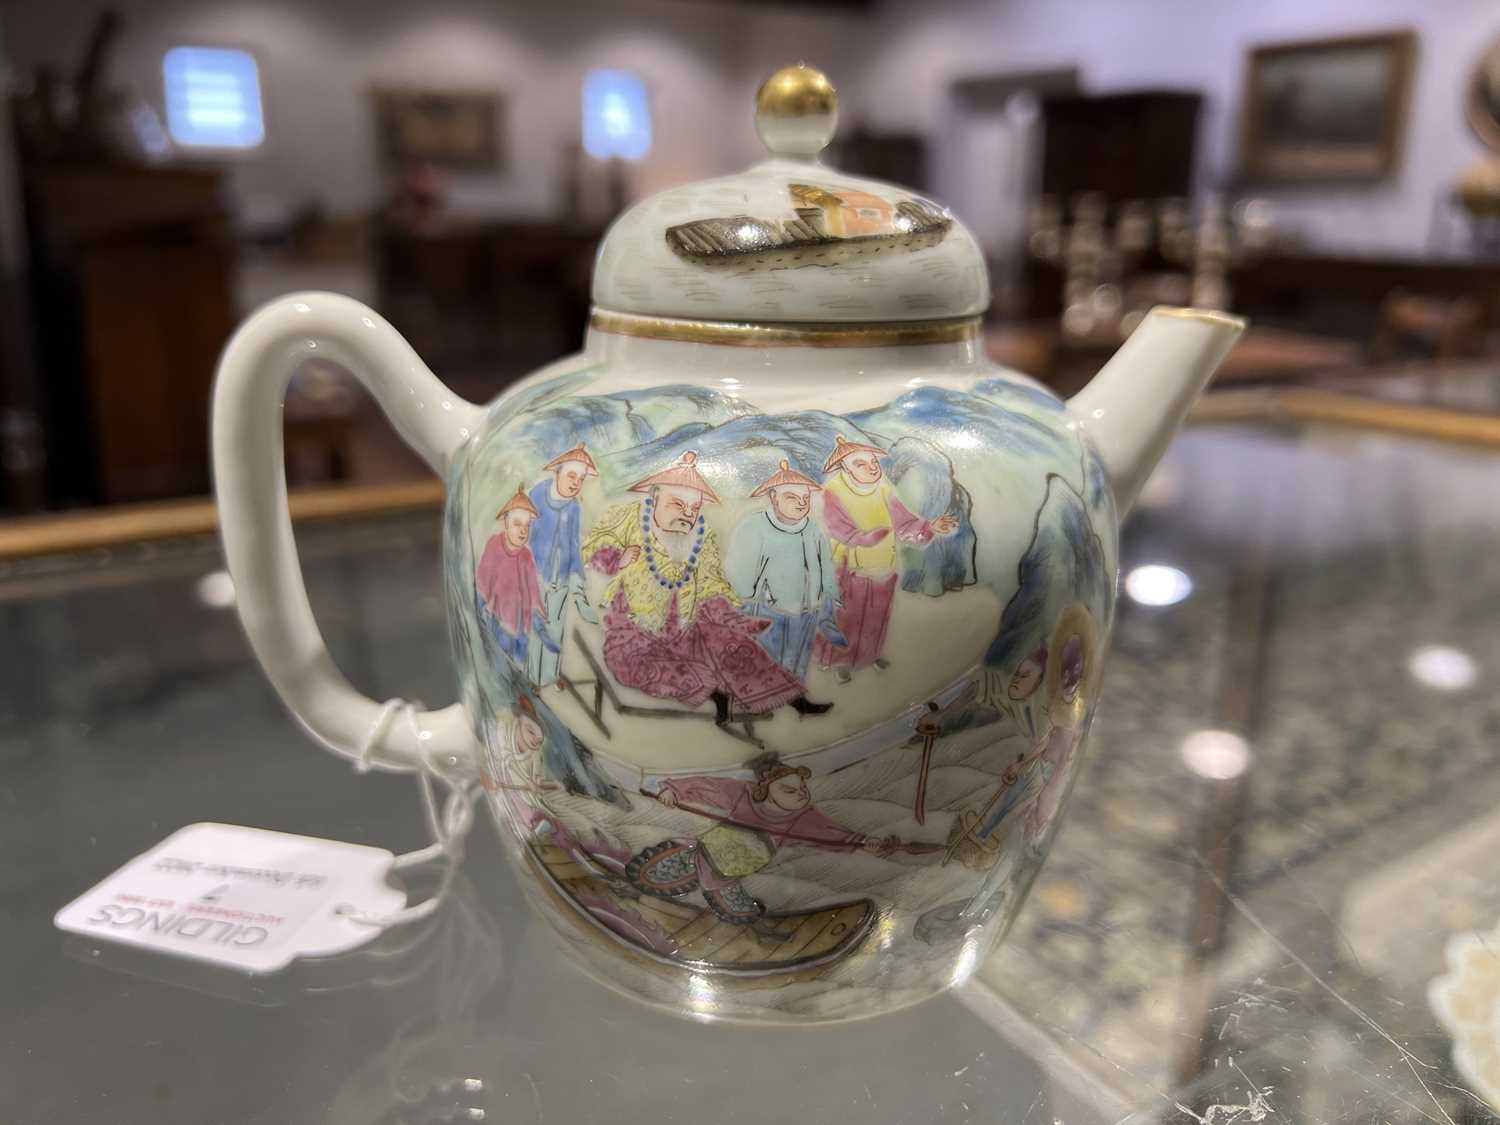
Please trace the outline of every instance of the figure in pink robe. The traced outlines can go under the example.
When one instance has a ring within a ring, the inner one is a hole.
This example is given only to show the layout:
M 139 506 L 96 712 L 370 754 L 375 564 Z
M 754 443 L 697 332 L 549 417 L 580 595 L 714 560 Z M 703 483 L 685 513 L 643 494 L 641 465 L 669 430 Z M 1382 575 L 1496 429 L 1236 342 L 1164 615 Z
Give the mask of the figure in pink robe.
M 848 682 L 851 671 L 871 666 L 887 668 L 884 648 L 899 578 L 897 542 L 921 546 L 956 529 L 959 522 L 949 513 L 929 521 L 914 514 L 901 502 L 879 463 L 884 451 L 873 445 L 848 441 L 840 434 L 824 467 L 823 520 L 833 546 L 841 604 L 834 621 L 847 643 L 841 646 L 819 635 L 815 650 L 820 663 L 833 669 L 841 682 Z
M 497 646 L 523 669 L 527 666 L 528 639 L 536 622 L 541 616 L 543 606 L 535 563 L 528 546 L 531 526 L 538 511 L 520 487 L 497 516 L 502 529 L 486 543 L 476 573 L 476 589 L 487 619 L 487 624 Z
M 710 815 L 719 822 L 693 839 L 670 839 L 639 852 L 626 867 L 626 876 L 640 891 L 664 898 L 677 898 L 700 890 L 711 911 L 724 920 L 760 927 L 765 921 L 766 905 L 745 891 L 741 879 L 767 867 L 781 847 L 798 846 L 834 851 L 864 850 L 878 856 L 892 855 L 898 843 L 894 837 L 871 837 L 843 826 L 814 806 L 808 786 L 810 769 L 785 765 L 769 756 L 757 766 L 755 781 L 719 776 L 696 776 L 666 781 L 656 798 L 668 808 L 686 807 Z

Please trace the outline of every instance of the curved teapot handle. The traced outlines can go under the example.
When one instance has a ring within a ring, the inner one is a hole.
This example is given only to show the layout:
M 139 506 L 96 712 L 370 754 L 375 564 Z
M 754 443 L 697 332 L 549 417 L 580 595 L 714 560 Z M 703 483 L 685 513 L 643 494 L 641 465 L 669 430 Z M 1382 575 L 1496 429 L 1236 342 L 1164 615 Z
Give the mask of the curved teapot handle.
M 221 356 L 214 387 L 211 436 L 221 535 L 239 613 L 257 658 L 283 701 L 312 736 L 327 749 L 365 764 L 391 769 L 434 768 L 453 775 L 477 773 L 477 745 L 461 704 L 415 715 L 416 722 L 388 722 L 392 709 L 356 691 L 335 665 L 314 620 L 302 578 L 288 509 L 283 457 L 282 412 L 286 384 L 301 362 L 315 357 L 332 359 L 351 371 L 372 394 L 404 440 L 442 476 L 453 452 L 475 431 L 482 409 L 451 394 L 386 320 L 359 302 L 336 294 L 311 292 L 288 295 L 261 308 L 238 329 Z

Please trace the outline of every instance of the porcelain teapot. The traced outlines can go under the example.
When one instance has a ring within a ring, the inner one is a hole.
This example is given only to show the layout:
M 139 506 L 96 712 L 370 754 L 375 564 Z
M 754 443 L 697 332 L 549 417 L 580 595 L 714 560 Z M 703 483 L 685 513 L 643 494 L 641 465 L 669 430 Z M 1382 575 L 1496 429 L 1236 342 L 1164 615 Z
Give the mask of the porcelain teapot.
M 608 985 L 675 1011 L 757 1021 L 830 1020 L 904 1007 L 964 978 L 1009 924 L 1050 844 L 1089 729 L 1115 606 L 1118 522 L 1243 324 L 1218 312 L 1154 309 L 1089 385 L 1071 401 L 985 358 L 980 325 L 989 300 L 985 259 L 973 236 L 944 208 L 908 190 L 842 174 L 818 161 L 836 126 L 836 95 L 821 72 L 799 65 L 775 73 L 756 95 L 756 124 L 771 158 L 739 174 L 670 189 L 632 206 L 610 229 L 599 252 L 584 349 L 529 376 L 484 408 L 452 395 L 377 313 L 343 296 L 308 292 L 274 301 L 243 324 L 224 351 L 215 391 L 212 440 L 224 546 L 249 640 L 282 699 L 318 743 L 374 765 L 478 780 L 527 893 L 567 953 Z M 443 581 L 462 701 L 404 724 L 353 688 L 330 661 L 298 572 L 281 462 L 280 407 L 290 373 L 313 355 L 353 371 L 446 484 Z

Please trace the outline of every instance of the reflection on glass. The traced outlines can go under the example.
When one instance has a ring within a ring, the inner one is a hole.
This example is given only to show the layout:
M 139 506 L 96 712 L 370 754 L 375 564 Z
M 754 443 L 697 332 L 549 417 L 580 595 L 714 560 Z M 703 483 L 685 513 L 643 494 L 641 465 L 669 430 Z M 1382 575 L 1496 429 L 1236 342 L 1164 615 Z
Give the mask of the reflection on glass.
M 687 1003 L 689 1013 L 706 1019 L 714 1016 L 718 1009 L 717 994 L 714 983 L 707 975 L 694 972 L 689 974 L 688 980 Z
M 1211 780 L 1230 780 L 1244 773 L 1251 761 L 1251 750 L 1245 739 L 1231 731 L 1204 729 L 1192 732 L 1184 738 L 1180 750 L 1183 761 L 1193 773 Z
M 228 609 L 235 605 L 235 592 L 233 580 L 226 570 L 217 570 L 208 573 L 199 578 L 195 586 L 196 597 L 205 606 L 217 609 Z
M 1419 683 L 1434 690 L 1448 692 L 1462 691 L 1472 686 L 1478 678 L 1477 664 L 1469 654 L 1459 649 L 1441 645 L 1423 645 L 1412 651 L 1407 660 L 1408 671 Z
M 1127 574 L 1124 584 L 1127 595 L 1138 604 L 1153 607 L 1163 607 L 1178 604 L 1192 593 L 1193 583 L 1187 574 L 1174 567 L 1158 564 L 1146 564 L 1135 568 Z
M 977 934 L 971 934 L 965 941 L 955 961 L 951 984 L 955 986 L 963 984 L 971 977 L 979 962 L 981 951 L 981 943 Z

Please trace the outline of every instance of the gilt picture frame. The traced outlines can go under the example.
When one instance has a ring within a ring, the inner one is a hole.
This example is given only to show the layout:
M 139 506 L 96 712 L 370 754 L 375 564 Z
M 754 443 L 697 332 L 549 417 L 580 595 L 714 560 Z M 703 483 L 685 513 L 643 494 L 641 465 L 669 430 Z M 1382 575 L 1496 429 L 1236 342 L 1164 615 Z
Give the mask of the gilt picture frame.
M 1262 45 L 1250 51 L 1242 111 L 1241 171 L 1245 180 L 1272 183 L 1378 180 L 1391 176 L 1399 166 L 1415 55 L 1416 36 L 1409 30 Z
M 500 169 L 502 149 L 500 133 L 503 95 L 495 90 L 398 87 L 373 87 L 370 94 L 381 158 L 391 167 L 419 163 L 466 171 L 495 171 Z

